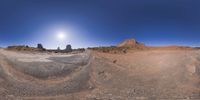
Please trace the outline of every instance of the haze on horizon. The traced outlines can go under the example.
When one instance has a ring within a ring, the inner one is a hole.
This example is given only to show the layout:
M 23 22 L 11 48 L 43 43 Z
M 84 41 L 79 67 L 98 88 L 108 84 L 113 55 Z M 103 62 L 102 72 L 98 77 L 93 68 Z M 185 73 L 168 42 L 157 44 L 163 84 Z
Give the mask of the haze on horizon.
M 67 44 L 71 44 L 73 48 L 99 46 L 115 45 L 127 38 L 134 38 L 141 42 L 143 42 L 147 45 L 177 45 L 200 46 L 200 39 L 198 39 L 200 35 L 200 11 L 199 13 L 200 5 L 200 0 L 85 0 L 22 0 L 0 0 L 0 47 L 5 47 L 9 45 L 17 45 L 24 44 L 32 46 L 36 46 L 37 43 L 42 43 L 45 48 L 56 48 L 59 46 L 63 49 Z

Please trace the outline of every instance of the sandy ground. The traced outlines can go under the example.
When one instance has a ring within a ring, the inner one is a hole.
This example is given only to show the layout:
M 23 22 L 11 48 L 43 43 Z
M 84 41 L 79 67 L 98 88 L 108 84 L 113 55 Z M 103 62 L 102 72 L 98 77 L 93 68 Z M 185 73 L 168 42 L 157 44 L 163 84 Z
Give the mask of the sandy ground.
M 34 53 L 8 51 L 1 49 L 0 52 L 0 100 L 200 100 L 200 50 L 141 50 L 143 51 L 135 50 L 131 50 L 125 54 L 115 54 L 103 53 L 92 51 L 88 51 L 78 54 L 64 54 Z

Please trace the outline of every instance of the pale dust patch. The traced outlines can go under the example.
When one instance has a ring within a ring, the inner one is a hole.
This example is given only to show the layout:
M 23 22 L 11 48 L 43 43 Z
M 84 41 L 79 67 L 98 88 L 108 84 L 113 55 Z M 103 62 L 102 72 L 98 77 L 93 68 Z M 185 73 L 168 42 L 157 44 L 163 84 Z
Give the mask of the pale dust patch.
M 190 74 L 194 74 L 196 71 L 196 66 L 193 64 L 190 64 L 186 65 L 186 67 Z

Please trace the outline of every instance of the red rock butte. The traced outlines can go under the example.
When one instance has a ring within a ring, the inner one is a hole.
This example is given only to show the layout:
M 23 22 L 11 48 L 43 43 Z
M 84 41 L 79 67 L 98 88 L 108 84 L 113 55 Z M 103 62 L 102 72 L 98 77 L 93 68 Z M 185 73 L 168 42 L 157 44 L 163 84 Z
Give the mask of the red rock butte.
M 144 44 L 143 43 L 139 43 L 139 42 L 132 38 L 133 39 L 127 39 L 121 43 L 116 46 L 119 47 L 125 47 L 132 48 L 140 46 L 144 46 Z

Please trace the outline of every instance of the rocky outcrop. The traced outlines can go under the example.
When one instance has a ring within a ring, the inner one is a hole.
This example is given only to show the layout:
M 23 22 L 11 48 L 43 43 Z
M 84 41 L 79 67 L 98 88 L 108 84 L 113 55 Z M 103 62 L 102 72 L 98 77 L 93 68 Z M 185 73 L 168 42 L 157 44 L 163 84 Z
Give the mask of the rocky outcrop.
M 37 44 L 37 48 L 41 50 L 45 50 L 45 48 L 43 48 L 42 44 L 38 43 L 40 44 Z
M 66 47 L 65 51 L 68 52 L 72 52 L 72 48 L 70 44 L 69 43 Z
M 60 51 L 61 50 L 59 46 L 57 49 L 57 51 Z
M 15 46 L 8 46 L 7 49 L 12 50 L 16 50 L 21 51 L 34 49 L 26 45 L 17 45 Z
M 135 39 L 128 39 L 126 40 L 116 46 L 119 47 L 126 47 L 131 48 L 140 47 L 144 47 L 144 44 L 142 43 L 137 42 Z
M 43 48 L 42 44 L 37 44 L 37 48 L 39 49 L 43 49 Z

